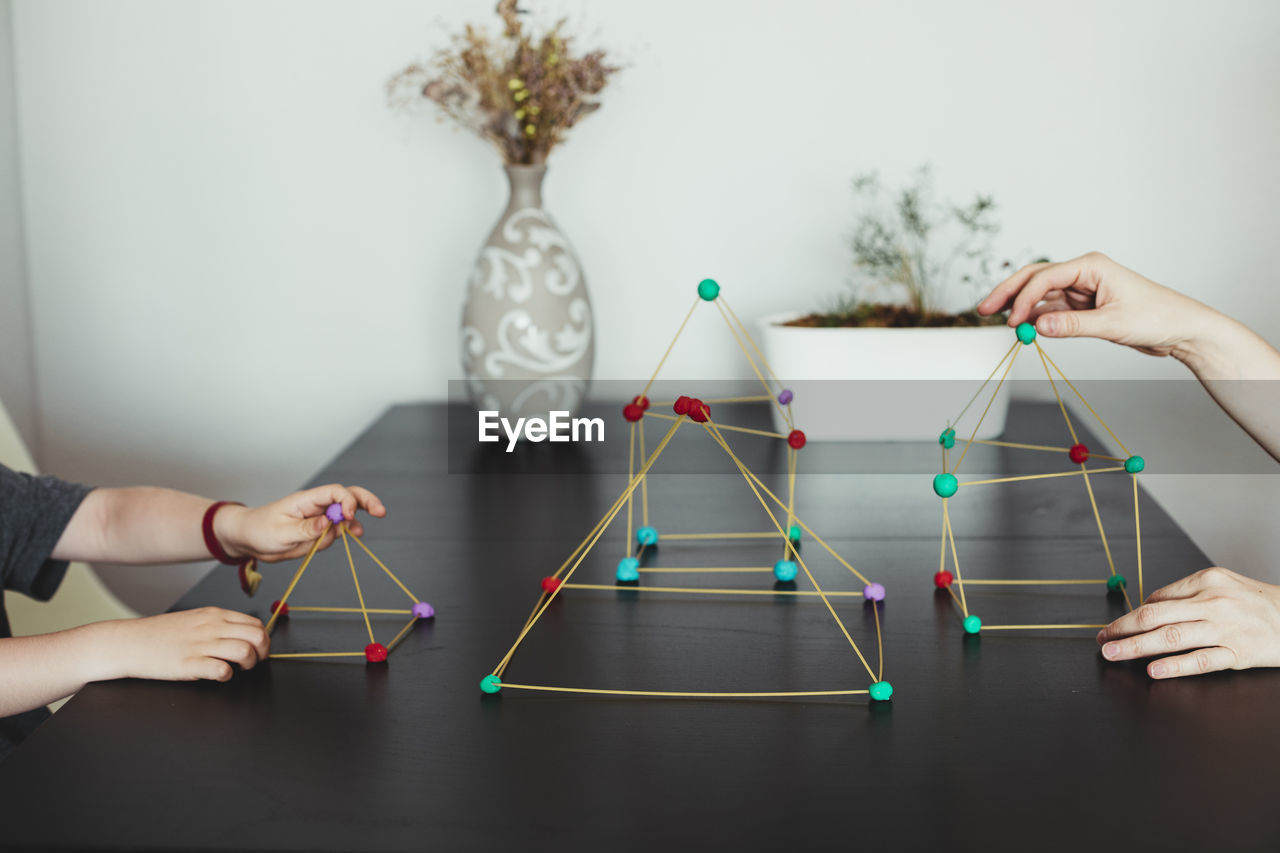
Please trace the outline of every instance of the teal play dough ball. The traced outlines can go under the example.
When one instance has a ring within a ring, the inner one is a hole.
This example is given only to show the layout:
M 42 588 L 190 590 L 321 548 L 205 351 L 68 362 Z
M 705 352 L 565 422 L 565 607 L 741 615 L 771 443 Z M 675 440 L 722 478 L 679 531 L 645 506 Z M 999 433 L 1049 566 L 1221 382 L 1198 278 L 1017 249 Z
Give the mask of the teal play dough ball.
M 1127 585 L 1127 579 L 1122 575 L 1116 574 L 1107 579 L 1107 588 L 1112 591 L 1117 591 L 1126 587 Z
M 647 546 L 657 545 L 659 539 L 659 535 L 657 530 L 650 526 L 643 526 L 636 530 L 636 538 L 637 544 Z
M 784 582 L 793 581 L 797 575 L 798 568 L 795 561 L 787 560 L 779 560 L 774 567 L 774 574 L 777 579 Z
M 948 498 L 954 495 L 958 489 L 958 482 L 955 476 L 949 473 L 941 473 L 936 475 L 933 481 L 933 489 L 938 496 L 944 498 Z
M 720 286 L 715 280 L 708 278 L 700 282 L 697 289 L 699 297 L 708 302 L 716 299 L 720 291 Z
M 616 573 L 616 579 L 621 582 L 633 582 L 639 579 L 638 567 L 640 561 L 634 557 L 626 557 L 621 559 L 618 565 Z
M 1035 341 L 1037 333 L 1034 325 L 1028 322 L 1022 322 L 1016 328 L 1016 335 L 1018 340 L 1024 345 L 1028 345 Z
M 1143 471 L 1145 467 L 1145 460 L 1140 456 L 1135 455 L 1127 458 L 1124 463 L 1124 468 L 1126 472 L 1133 474 Z
M 947 428 L 939 435 L 939 444 L 945 448 L 950 449 L 954 447 L 956 434 L 954 428 Z
M 788 538 L 793 542 L 799 542 L 802 538 L 802 529 L 797 525 L 791 525 L 788 534 Z
M 487 694 L 495 694 L 500 691 L 502 684 L 501 680 L 496 676 L 491 674 L 486 676 L 481 680 L 480 685 L 482 691 Z
M 976 634 L 980 632 L 982 625 L 980 618 L 975 615 L 969 615 L 964 619 L 963 626 L 965 631 L 970 634 Z
M 884 701 L 891 698 L 893 691 L 892 685 L 887 681 L 880 681 L 872 684 L 869 691 L 872 699 L 879 701 Z

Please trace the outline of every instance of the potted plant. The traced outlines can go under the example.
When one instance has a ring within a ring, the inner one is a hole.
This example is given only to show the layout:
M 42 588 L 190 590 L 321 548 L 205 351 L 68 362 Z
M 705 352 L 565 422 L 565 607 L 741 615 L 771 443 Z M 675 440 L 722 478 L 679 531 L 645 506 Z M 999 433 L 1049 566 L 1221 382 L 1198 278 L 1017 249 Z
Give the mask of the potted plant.
M 388 98 L 393 107 L 410 108 L 426 104 L 491 143 L 503 159 L 510 187 L 509 202 L 481 249 L 470 274 L 460 331 L 461 361 L 473 400 L 479 407 L 515 416 L 546 414 L 549 409 L 577 410 L 590 377 L 594 358 L 594 328 L 584 274 L 568 242 L 544 208 L 541 193 L 548 155 L 562 144 L 569 129 L 600 107 L 599 95 L 618 68 L 608 63 L 603 50 L 580 50 L 562 20 L 538 32 L 526 25 L 516 0 L 501 0 L 496 7 L 503 28 L 498 36 L 470 24 L 428 63 L 410 65 L 388 82 Z
M 848 241 L 854 260 L 849 289 L 817 312 L 772 314 L 760 320 L 765 353 L 777 375 L 793 387 L 792 417 L 813 440 L 935 440 L 1016 342 L 1001 316 L 982 318 L 972 308 L 981 292 L 1012 267 L 1012 261 L 995 262 L 993 241 L 999 230 L 993 197 L 981 194 L 965 205 L 936 201 L 930 168 L 926 165 L 904 186 L 889 192 L 875 173 L 859 175 L 852 183 L 860 211 Z M 1009 395 L 1002 393 L 983 420 L 979 438 L 993 438 L 1003 430 Z

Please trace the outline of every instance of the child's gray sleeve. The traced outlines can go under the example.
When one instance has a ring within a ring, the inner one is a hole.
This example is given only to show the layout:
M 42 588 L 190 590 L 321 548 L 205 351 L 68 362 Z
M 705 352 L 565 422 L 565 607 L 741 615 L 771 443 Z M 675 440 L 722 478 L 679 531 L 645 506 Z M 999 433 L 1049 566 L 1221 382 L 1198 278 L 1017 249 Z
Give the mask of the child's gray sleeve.
M 51 476 L 38 476 L 15 472 L 0 464 L 0 576 L 4 588 L 19 591 L 39 600 L 48 600 L 56 591 L 66 571 L 66 562 L 51 560 L 50 554 L 75 512 L 91 489 L 86 486 L 63 481 Z

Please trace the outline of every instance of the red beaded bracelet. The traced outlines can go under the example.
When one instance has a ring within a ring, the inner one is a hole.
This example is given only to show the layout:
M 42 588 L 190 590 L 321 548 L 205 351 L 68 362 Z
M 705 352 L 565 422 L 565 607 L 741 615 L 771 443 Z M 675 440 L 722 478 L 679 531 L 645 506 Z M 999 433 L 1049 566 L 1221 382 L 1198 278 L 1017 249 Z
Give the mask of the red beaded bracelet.
M 227 505 L 244 506 L 239 502 L 219 501 L 211 505 L 205 512 L 202 522 L 202 532 L 206 546 L 212 556 L 221 563 L 238 566 L 238 577 L 242 590 L 251 597 L 256 593 L 262 576 L 255 568 L 255 561 L 253 557 L 237 559 L 230 556 L 222 546 L 214 533 L 213 526 L 214 517 L 219 509 Z

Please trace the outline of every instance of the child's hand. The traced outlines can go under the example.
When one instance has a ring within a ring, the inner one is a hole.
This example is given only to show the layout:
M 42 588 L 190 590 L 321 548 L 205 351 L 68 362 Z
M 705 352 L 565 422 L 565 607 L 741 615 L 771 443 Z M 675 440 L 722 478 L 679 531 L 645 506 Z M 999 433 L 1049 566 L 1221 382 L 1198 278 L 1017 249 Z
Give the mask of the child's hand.
M 215 516 L 215 534 L 231 556 L 253 556 L 264 563 L 296 559 L 308 553 L 314 541 L 323 535 L 319 550 L 329 547 L 338 534 L 324 513 L 332 503 L 341 503 L 349 531 L 356 536 L 364 535 L 361 522 L 354 520 L 357 509 L 362 509 L 375 517 L 385 517 L 386 509 L 379 499 L 366 489 L 333 484 L 295 493 L 270 504 L 251 509 L 226 505 Z
M 1232 669 L 1280 665 L 1280 587 L 1257 581 L 1216 566 L 1194 574 L 1152 593 L 1143 605 L 1104 628 L 1096 637 L 1107 660 L 1126 660 L 1185 652 L 1156 660 L 1146 667 L 1150 677 L 1160 679 Z
M 1043 263 L 1026 266 L 1002 282 L 976 307 L 980 314 L 989 315 L 1008 308 L 1010 327 L 1030 320 L 1045 337 L 1095 337 L 1132 347 L 1142 352 L 1159 356 L 1175 355 L 1186 362 L 1199 337 L 1208 334 L 1217 321 L 1227 319 L 1204 304 L 1162 286 L 1096 252 L 1062 263 Z
M 246 671 L 267 657 L 269 639 L 260 620 L 245 614 L 213 607 L 141 618 L 97 623 L 86 628 L 95 632 L 93 647 L 103 662 L 94 680 L 127 677 L 180 681 L 206 679 L 227 682 L 234 672 L 233 663 Z

